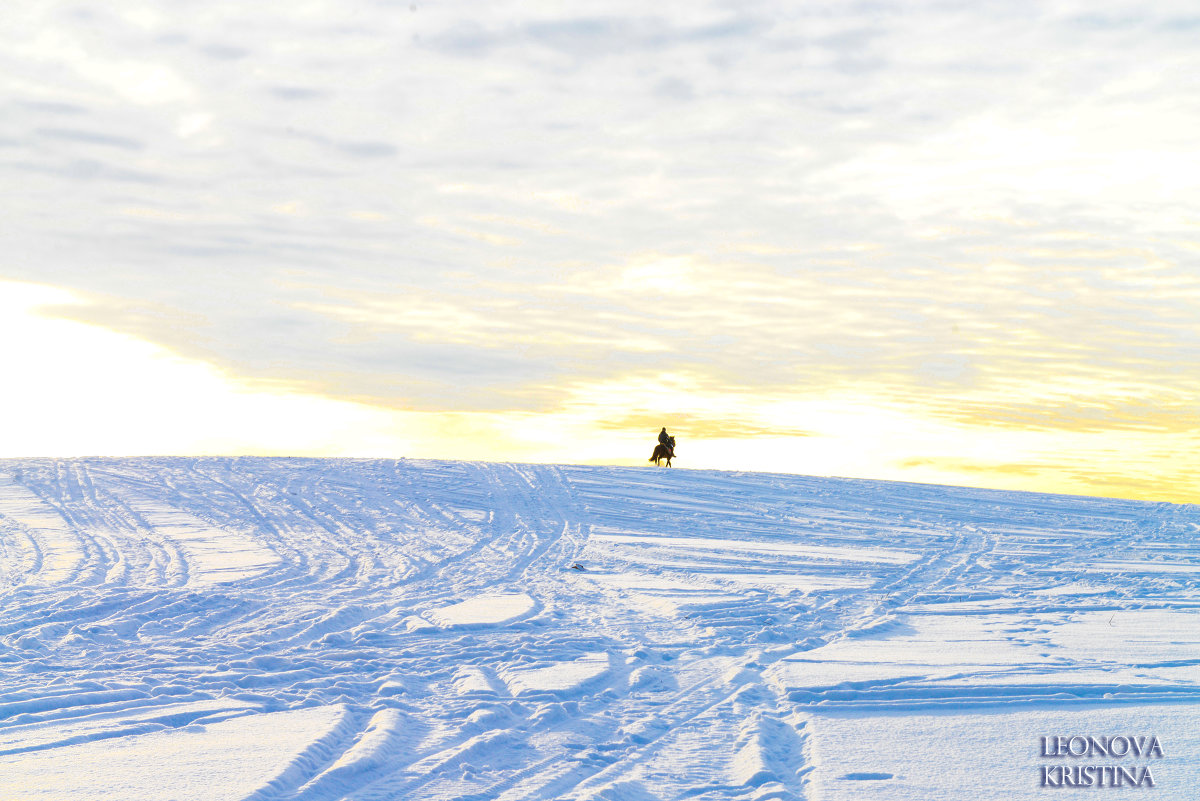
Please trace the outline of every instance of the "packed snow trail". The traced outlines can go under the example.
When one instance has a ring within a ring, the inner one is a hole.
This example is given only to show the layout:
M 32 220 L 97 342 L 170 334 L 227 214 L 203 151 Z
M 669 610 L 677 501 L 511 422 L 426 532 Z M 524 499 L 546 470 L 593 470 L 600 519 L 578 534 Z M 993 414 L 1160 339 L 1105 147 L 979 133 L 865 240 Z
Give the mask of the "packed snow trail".
M 1200 781 L 1200 738 L 1191 722 L 1200 710 L 1200 515 L 1186 506 L 795 476 L 675 470 L 408 461 L 175 459 L 0 460 L 0 798 L 188 799 L 885 799 L 1040 798 L 1038 737 L 1059 734 L 1157 734 L 1166 754 L 1152 765 L 1161 797 Z

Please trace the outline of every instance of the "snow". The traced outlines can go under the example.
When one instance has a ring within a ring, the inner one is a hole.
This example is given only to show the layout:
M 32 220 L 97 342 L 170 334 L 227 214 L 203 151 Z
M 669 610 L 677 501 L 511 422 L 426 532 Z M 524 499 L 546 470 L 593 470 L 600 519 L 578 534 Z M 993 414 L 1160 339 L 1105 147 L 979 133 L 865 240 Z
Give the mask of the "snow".
M 996 708 L 969 714 L 910 714 L 879 716 L 818 715 L 811 722 L 809 758 L 813 765 L 809 788 L 810 796 L 827 801 L 909 801 L 914 798 L 941 801 L 999 797 L 1038 799 L 1053 798 L 1057 789 L 1040 787 L 1040 766 L 1058 764 L 1114 764 L 1151 766 L 1155 789 L 1110 788 L 1122 797 L 1148 792 L 1152 798 L 1182 799 L 1191 797 L 1200 776 L 1200 733 L 1196 730 L 1194 705 L 1112 705 L 1106 708 L 1047 705 L 1043 708 L 1012 711 Z M 1165 759 L 1116 759 L 1050 760 L 1039 757 L 1040 736 L 1071 735 L 1080 733 L 1157 735 L 1164 744 Z M 1094 788 L 1103 798 L 1111 790 Z M 1077 794 L 1072 788 L 1063 788 L 1071 797 Z
M 157 732 L 123 736 L 0 757 L 0 797 L 27 799 L 79 798 L 125 800 L 130 799 L 222 801 L 272 795 L 272 785 L 293 783 L 292 774 L 305 774 L 321 757 L 319 746 L 326 740 L 335 739 L 346 711 L 337 705 L 293 711 L 258 714 L 205 725 L 194 724 Z
M 508 670 L 503 676 L 514 696 L 525 696 L 542 694 L 565 695 L 577 695 L 588 685 L 607 674 L 609 670 L 609 657 L 604 653 L 593 653 L 584 655 L 572 661 L 555 663 L 544 667 L 517 669 Z
M 0 799 L 271 799 L 1008 799 L 1045 798 L 1041 768 L 1081 763 L 1039 755 L 1041 736 L 1158 736 L 1164 756 L 1099 762 L 1152 767 L 1159 798 L 1182 798 L 1200 781 L 1200 547 L 1194 507 L 850 480 L 704 471 L 411 461 L 406 460 L 168 459 L 0 460 Z
M 427 615 L 434 623 L 444 628 L 486 626 L 490 626 L 513 622 L 529 614 L 536 607 L 536 602 L 527 593 L 513 593 L 509 594 L 484 594 L 444 607 L 430 611 Z

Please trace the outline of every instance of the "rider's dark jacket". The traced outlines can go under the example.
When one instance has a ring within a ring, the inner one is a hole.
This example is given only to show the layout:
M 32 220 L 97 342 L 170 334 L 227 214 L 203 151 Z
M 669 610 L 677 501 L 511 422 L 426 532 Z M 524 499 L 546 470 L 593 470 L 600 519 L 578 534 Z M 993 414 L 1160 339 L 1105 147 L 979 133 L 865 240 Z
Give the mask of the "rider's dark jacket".
M 670 447 L 669 436 L 664 427 L 660 432 L 658 436 L 658 442 L 666 447 Z

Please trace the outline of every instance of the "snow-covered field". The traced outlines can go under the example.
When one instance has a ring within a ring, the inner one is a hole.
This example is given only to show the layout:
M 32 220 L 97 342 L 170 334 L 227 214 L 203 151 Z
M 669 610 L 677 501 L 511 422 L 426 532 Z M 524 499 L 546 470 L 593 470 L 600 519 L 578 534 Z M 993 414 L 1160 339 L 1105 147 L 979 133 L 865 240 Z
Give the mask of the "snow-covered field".
M 645 468 L 566 467 L 442 462 L 250 459 L 0 460 L 0 799 L 566 799 L 1014 799 L 1059 797 L 1041 781 L 1084 765 L 1150 769 L 1155 786 L 1126 787 L 1123 796 L 1189 799 L 1200 782 L 1200 516 L 1193 507 L 848 480 Z M 1156 738 L 1162 753 L 1043 757 L 1043 737 L 1114 738 Z

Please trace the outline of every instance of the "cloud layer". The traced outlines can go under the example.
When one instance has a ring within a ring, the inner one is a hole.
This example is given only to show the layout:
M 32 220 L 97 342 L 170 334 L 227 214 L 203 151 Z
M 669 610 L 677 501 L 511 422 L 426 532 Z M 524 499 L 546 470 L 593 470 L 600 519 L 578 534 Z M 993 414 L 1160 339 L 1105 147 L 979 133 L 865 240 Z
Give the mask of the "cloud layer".
M 1168 435 L 1190 443 L 1200 398 L 1200 219 L 1196 215 L 1199 58 L 1192 43 L 1200 20 L 1187 3 L 905 3 L 573 4 L 567 9 L 500 3 L 299 2 L 282 11 L 227 1 L 191 8 L 153 0 L 106 8 L 37 1 L 0 11 L 9 40 L 0 53 L 0 168 L 4 180 L 1 278 L 66 287 L 91 303 L 63 305 L 57 313 L 149 341 L 248 381 L 401 411 L 557 415 L 586 408 L 597 428 L 675 415 L 712 439 L 821 434 L 806 419 L 779 419 L 787 401 L 857 401 L 961 431 Z M 687 376 L 654 400 L 609 395 L 610 387 L 652 387 L 657 376 Z M 985 461 L 951 454 L 938 458 L 964 476 Z M 890 462 L 910 471 L 934 458 L 917 452 Z

